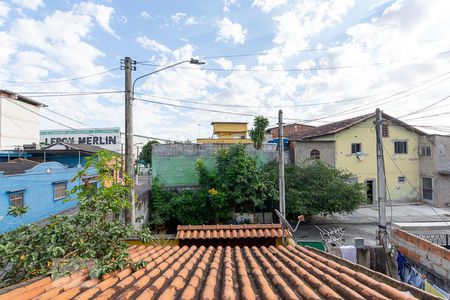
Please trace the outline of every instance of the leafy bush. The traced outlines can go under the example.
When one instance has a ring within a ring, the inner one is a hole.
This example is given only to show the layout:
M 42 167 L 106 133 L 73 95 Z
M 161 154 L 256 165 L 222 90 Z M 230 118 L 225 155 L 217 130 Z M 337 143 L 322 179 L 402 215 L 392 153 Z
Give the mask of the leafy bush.
M 166 191 L 160 182 L 158 178 L 155 178 L 152 183 L 151 201 L 150 210 L 150 214 L 149 223 L 152 225 L 164 225 L 171 218 L 172 214 L 171 199 L 172 195 L 170 192 Z
M 350 183 L 350 180 L 353 175 L 343 170 L 333 168 L 317 159 L 299 166 L 295 165 L 287 165 L 285 169 L 286 211 L 294 214 L 317 215 L 325 215 L 337 213 L 351 212 L 365 203 L 364 185 L 356 183 Z M 271 164 L 266 166 L 265 177 L 268 181 L 272 180 L 273 186 L 278 189 L 278 164 Z
M 110 165 L 114 157 L 110 151 L 102 151 L 88 159 L 86 166 L 72 180 L 82 182 L 88 168 L 93 165 L 98 171 L 98 178 L 102 185 L 98 188 L 91 185 L 87 182 L 74 188 L 70 193 L 73 197 L 77 197 L 79 202 L 79 212 L 73 216 L 51 216 L 48 224 L 41 226 L 33 225 L 22 225 L 17 229 L 0 236 L 0 287 L 20 282 L 38 275 L 49 274 L 53 277 L 61 275 L 74 270 L 91 266 L 91 276 L 99 277 L 114 270 L 131 266 L 136 267 L 143 263 L 134 264 L 129 257 L 125 240 L 132 232 L 131 228 L 112 217 L 118 215 L 121 209 L 129 206 L 126 196 L 131 182 L 127 177 L 123 183 L 115 182 L 111 172 L 120 166 Z M 108 186 L 103 185 L 108 181 Z

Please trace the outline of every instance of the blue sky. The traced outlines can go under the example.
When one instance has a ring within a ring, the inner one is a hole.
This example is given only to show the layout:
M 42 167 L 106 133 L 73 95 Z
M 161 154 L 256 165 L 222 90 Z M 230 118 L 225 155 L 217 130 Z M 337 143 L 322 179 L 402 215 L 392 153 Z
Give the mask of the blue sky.
M 207 64 L 202 66 L 185 65 L 158 73 L 138 82 L 136 98 L 152 101 L 135 100 L 135 131 L 139 134 L 167 139 L 192 139 L 211 135 L 211 121 L 252 121 L 253 115 L 266 115 L 274 125 L 278 109 L 283 108 L 287 121 L 318 125 L 373 111 L 378 105 L 387 113 L 428 130 L 440 129 L 442 133 L 450 132 L 449 83 L 450 39 L 443 28 L 450 27 L 450 4 L 446 1 L 383 1 L 325 0 L 290 1 L 286 0 L 158 1 L 84 1 L 0 0 L 0 66 L 0 87 L 22 93 L 49 105 L 41 113 L 48 118 L 75 128 L 117 126 L 124 127 L 123 93 L 88 94 L 92 92 L 110 92 L 123 90 L 123 71 L 117 70 L 79 80 L 60 81 L 99 73 L 119 67 L 121 58 L 128 56 L 139 62 L 134 78 L 163 66 L 193 57 L 205 60 Z M 59 128 L 63 126 L 43 118 L 41 128 Z M 63 95 L 71 92 L 84 94 L 73 96 Z

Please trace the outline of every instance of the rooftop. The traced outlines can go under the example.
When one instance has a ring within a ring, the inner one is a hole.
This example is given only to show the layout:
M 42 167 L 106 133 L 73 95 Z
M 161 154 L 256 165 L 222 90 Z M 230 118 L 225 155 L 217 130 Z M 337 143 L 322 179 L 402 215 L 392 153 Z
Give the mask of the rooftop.
M 25 173 L 28 170 L 39 164 L 39 163 L 34 161 L 22 158 L 16 158 L 18 159 L 11 160 L 7 162 L 0 162 L 0 172 L 4 172 L 4 175 L 9 175 Z
M 336 133 L 360 123 L 369 119 L 375 117 L 375 113 L 371 113 L 331 123 L 316 127 L 308 131 L 304 134 L 301 134 L 297 136 L 292 136 L 291 139 L 296 140 L 301 140 L 321 136 L 328 135 Z M 382 115 L 383 119 L 386 119 L 401 126 L 402 126 L 419 134 L 425 134 L 425 133 L 395 118 L 383 113 Z
M 184 239 L 227 239 L 250 238 L 282 238 L 282 229 L 281 224 L 250 224 L 248 225 L 193 225 L 183 226 L 181 225 L 177 227 L 177 238 L 181 240 Z M 285 229 L 285 237 L 292 237 L 289 231 Z
M 11 91 L 7 90 L 0 89 L 0 97 L 6 95 L 10 98 L 27 103 L 35 106 L 42 107 L 46 107 L 47 105 L 32 99 L 18 94 Z
M 86 269 L 52 281 L 50 277 L 43 277 L 0 290 L 0 299 L 96 299 L 273 299 L 416 299 L 411 294 L 400 291 L 395 286 L 419 296 L 427 295 L 427 299 L 438 299 L 424 292 L 370 270 L 366 272 L 356 271 L 351 266 L 359 267 L 350 263 L 340 264 L 312 250 L 298 246 L 276 247 L 244 247 L 166 246 L 132 246 L 128 249 L 133 260 L 143 259 L 148 262 L 147 266 L 135 271 L 129 268 L 111 274 L 102 280 L 89 277 Z

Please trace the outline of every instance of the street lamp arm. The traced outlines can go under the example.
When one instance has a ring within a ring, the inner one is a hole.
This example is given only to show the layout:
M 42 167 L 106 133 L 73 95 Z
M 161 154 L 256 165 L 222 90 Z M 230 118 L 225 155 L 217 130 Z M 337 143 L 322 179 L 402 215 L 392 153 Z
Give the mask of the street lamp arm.
M 138 80 L 151 75 L 159 72 L 176 66 L 181 64 L 190 62 L 190 60 L 185 60 L 180 62 L 179 62 L 162 68 L 149 73 L 148 73 L 136 78 L 133 82 L 132 89 L 133 93 L 132 97 L 133 96 L 134 99 L 134 96 L 135 84 Z

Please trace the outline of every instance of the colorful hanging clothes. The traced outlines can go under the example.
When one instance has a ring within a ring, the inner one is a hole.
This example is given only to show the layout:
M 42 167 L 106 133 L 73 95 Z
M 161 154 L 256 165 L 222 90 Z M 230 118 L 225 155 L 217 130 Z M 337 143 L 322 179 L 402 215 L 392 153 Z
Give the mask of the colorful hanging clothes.
M 449 294 L 445 293 L 446 292 L 439 288 L 434 285 L 432 285 L 426 281 L 425 282 L 425 291 L 443 299 L 448 300 L 449 298 Z
M 423 289 L 424 285 L 424 281 L 422 278 L 421 274 L 413 267 L 411 267 L 410 273 L 407 278 L 406 281 L 407 283 L 412 285 L 420 289 Z
M 401 281 L 405 281 L 404 269 L 405 267 L 405 258 L 399 250 L 397 250 L 397 260 L 398 272 L 398 276 Z

